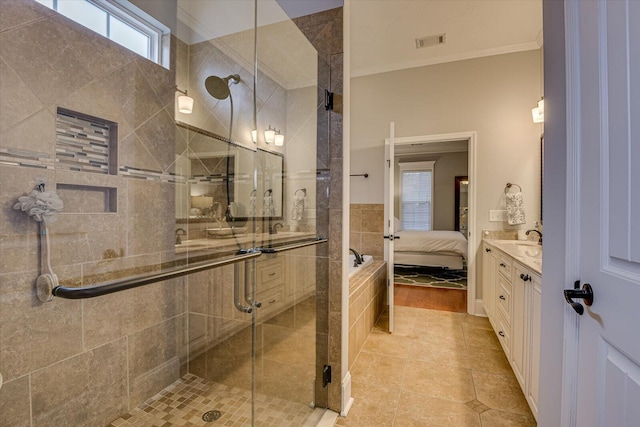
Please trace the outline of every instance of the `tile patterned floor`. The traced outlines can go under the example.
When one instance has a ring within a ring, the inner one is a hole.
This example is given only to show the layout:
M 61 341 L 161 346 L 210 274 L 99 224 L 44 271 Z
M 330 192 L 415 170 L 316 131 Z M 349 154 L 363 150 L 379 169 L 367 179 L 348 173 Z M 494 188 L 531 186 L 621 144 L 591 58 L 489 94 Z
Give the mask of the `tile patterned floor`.
M 245 349 L 251 339 L 251 330 L 244 329 L 189 363 L 194 370 L 122 417 L 112 422 L 109 427 L 251 426 L 251 391 L 246 388 L 246 384 L 250 384 L 252 372 L 255 377 L 255 427 L 316 427 L 325 410 L 309 408 L 309 404 L 313 398 L 313 380 L 315 373 L 315 297 L 310 297 L 257 326 L 256 358 L 254 369 L 249 358 L 237 355 L 239 349 Z M 222 412 L 220 418 L 208 423 L 202 419 L 204 412 L 215 410 Z M 197 367 L 210 364 L 209 371 Z
M 384 315 L 369 336 L 352 369 L 352 395 L 355 400 L 347 418 L 338 418 L 336 426 L 363 427 L 395 427 L 430 426 L 526 427 L 537 426 L 519 385 L 487 319 L 460 313 L 396 306 L 395 331 L 392 335 L 387 334 L 388 316 Z
M 395 266 L 394 271 L 394 283 L 399 284 L 455 289 L 467 289 L 467 270 L 450 270 L 433 267 L 419 267 L 415 266 L 409 267 L 405 267 Z
M 108 427 L 171 427 L 182 426 L 186 427 L 205 426 L 251 426 L 251 391 L 216 383 L 212 383 L 191 374 L 187 374 L 139 407 L 111 423 Z M 291 402 L 283 399 L 257 394 L 255 408 L 256 426 L 267 427 L 315 427 L 325 411 L 319 409 L 315 410 L 296 402 Z M 203 421 L 203 413 L 212 410 L 218 410 L 222 415 L 213 422 Z

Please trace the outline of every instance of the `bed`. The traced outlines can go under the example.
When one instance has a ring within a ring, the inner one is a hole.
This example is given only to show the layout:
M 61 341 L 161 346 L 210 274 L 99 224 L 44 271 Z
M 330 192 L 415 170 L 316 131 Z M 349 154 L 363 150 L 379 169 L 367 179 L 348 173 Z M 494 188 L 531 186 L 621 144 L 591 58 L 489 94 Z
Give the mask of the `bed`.
M 468 243 L 464 235 L 458 231 L 445 231 L 441 230 L 429 231 L 416 231 L 403 230 L 395 232 L 396 240 L 394 240 L 394 265 L 411 265 L 437 267 L 460 270 L 464 265 L 463 260 L 467 259 Z

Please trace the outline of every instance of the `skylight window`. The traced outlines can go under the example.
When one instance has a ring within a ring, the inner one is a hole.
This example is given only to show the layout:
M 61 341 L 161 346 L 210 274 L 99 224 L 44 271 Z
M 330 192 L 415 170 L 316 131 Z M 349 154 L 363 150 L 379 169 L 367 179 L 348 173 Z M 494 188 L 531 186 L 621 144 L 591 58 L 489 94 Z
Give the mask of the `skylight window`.
M 56 11 L 70 19 L 123 46 L 136 53 L 167 68 L 169 67 L 168 51 L 170 30 L 164 25 L 143 11 L 127 1 L 117 0 L 35 0 Z

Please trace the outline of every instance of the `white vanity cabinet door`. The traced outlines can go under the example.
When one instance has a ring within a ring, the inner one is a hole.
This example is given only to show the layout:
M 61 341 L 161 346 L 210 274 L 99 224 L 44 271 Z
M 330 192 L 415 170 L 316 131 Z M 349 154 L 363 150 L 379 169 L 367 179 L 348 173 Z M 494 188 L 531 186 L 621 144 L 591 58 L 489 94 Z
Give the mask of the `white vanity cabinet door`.
M 513 262 L 512 290 L 511 341 L 511 354 L 510 356 L 514 373 L 523 390 L 526 390 L 525 381 L 527 354 L 529 350 L 529 334 L 527 328 L 529 315 L 528 296 L 530 290 L 530 286 L 527 278 L 530 278 L 529 270 L 518 262 Z
M 489 245 L 485 243 L 483 247 L 483 273 L 482 277 L 483 301 L 484 309 L 493 327 L 496 328 L 496 304 L 495 299 L 496 273 L 497 263 L 496 250 Z
M 529 330 L 530 337 L 529 342 L 529 356 L 527 386 L 525 394 L 533 414 L 537 418 L 538 410 L 539 394 L 540 352 L 541 320 L 541 306 L 542 280 L 539 275 L 530 272 L 531 280 L 529 284 L 531 290 L 529 304 L 530 313 L 529 317 L 530 321 Z

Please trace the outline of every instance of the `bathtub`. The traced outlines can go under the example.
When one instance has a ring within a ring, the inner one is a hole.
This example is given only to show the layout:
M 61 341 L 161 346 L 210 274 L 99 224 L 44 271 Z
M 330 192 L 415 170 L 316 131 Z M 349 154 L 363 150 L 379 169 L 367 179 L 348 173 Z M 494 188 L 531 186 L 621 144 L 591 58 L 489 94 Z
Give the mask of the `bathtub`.
M 351 277 L 360 269 L 372 263 L 374 261 L 373 260 L 372 256 L 368 255 L 362 255 L 363 261 L 364 262 L 356 267 L 354 267 L 355 255 L 351 254 L 349 256 L 349 277 Z

